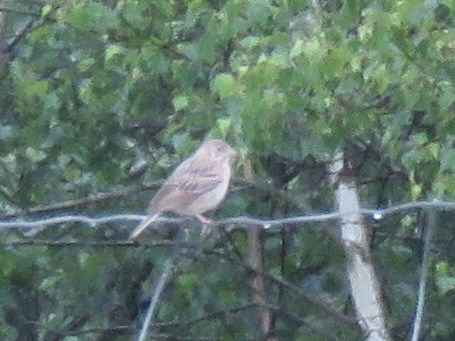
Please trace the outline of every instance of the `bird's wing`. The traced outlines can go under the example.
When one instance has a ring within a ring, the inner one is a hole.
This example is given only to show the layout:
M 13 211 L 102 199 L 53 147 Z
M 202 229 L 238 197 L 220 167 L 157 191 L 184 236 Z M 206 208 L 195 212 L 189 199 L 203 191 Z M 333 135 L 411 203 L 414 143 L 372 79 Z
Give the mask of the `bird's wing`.
M 205 193 L 215 189 L 219 185 L 223 182 L 223 173 L 220 164 L 215 162 L 201 162 L 201 160 L 190 158 L 182 163 L 171 175 L 156 194 L 151 203 L 149 209 L 150 212 L 157 212 L 167 210 L 178 210 L 179 207 L 184 207 L 188 205 L 197 198 Z

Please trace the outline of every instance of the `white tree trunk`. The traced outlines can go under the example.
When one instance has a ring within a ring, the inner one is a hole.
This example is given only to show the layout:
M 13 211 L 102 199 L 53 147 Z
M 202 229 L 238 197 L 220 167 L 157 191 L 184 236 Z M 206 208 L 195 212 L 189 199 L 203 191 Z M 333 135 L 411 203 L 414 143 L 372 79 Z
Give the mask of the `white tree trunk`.
M 380 340 L 392 340 L 386 325 L 380 286 L 374 270 L 369 242 L 369 234 L 367 229 L 363 222 L 363 218 L 360 212 L 360 202 L 355 183 L 353 178 L 343 175 L 344 167 L 344 158 L 342 154 L 338 154 L 335 159 L 332 166 L 336 187 L 335 193 L 336 201 L 339 212 L 343 215 L 341 219 L 341 238 L 346 253 L 347 265 L 347 272 L 350 284 L 351 294 L 356 312 L 359 326 L 364 330 L 366 336 L 365 340 L 373 341 Z

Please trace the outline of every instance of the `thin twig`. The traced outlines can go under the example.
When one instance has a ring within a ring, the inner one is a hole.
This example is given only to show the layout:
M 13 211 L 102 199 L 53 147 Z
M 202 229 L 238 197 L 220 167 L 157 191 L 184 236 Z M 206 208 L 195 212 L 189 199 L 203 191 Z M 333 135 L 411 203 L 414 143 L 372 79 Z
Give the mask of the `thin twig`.
M 138 341 L 145 341 L 147 338 L 148 331 L 159 299 L 164 288 L 167 282 L 173 271 L 173 267 L 174 257 L 170 257 L 167 261 L 163 272 L 155 288 L 153 288 L 152 297 L 142 328 L 139 336 Z
M 121 198 L 129 196 L 140 191 L 158 187 L 162 182 L 157 182 L 155 181 L 146 183 L 140 186 L 131 186 L 126 188 L 118 189 L 87 196 L 88 197 L 53 204 L 40 206 L 22 210 L 0 214 L 0 219 L 9 218 L 22 217 L 37 214 L 41 214 L 59 211 L 72 209 L 103 201 Z
M 429 274 L 430 269 L 432 260 L 431 253 L 431 248 L 433 235 L 437 226 L 437 213 L 433 210 L 428 210 L 428 224 L 424 238 L 421 275 L 420 274 L 418 297 L 416 310 L 411 340 L 414 341 L 418 341 L 420 338 L 420 333 L 422 322 L 425 304 L 426 291 Z

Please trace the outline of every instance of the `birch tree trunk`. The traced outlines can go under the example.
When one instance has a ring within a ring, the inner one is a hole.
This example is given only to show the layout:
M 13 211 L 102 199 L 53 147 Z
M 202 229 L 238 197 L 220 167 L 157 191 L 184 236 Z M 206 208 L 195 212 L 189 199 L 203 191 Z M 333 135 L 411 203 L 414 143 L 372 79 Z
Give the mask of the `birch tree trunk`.
M 374 269 L 369 242 L 369 234 L 362 217 L 360 213 L 360 202 L 355 182 L 353 178 L 345 175 L 344 160 L 344 156 L 340 153 L 336 157 L 332 165 L 336 188 L 335 191 L 335 196 L 337 208 L 342 215 L 341 222 L 341 237 L 346 255 L 347 263 L 347 272 L 350 284 L 351 294 L 356 312 L 358 323 L 366 335 L 365 340 L 371 341 L 382 340 L 392 340 L 386 325 L 383 303 L 379 283 Z

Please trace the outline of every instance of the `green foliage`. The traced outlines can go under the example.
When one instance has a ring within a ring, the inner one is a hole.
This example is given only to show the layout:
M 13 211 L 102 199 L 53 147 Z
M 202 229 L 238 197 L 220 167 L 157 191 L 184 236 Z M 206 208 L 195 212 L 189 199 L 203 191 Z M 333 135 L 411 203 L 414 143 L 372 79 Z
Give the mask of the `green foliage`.
M 453 199 L 455 191 L 454 6 L 451 1 L 319 1 L 319 8 L 313 8 L 315 1 L 163 1 L 53 1 L 34 2 L 7 1 L 0 47 L 4 41 L 10 49 L 0 55 L 0 206 L 5 213 L 77 199 L 133 183 L 128 168 L 143 156 L 150 162 L 144 180 L 163 178 L 170 168 L 207 136 L 223 137 L 240 151 L 236 175 L 251 162 L 257 187 L 237 190 L 217 212 L 218 217 L 248 215 L 265 217 L 298 215 L 332 209 L 333 196 L 326 168 L 336 151 L 343 150 L 352 168 L 365 206 L 383 207 L 424 198 Z M 0 251 L 0 339 L 32 339 L 83 335 L 84 330 L 94 330 L 88 338 L 121 340 L 136 332 L 151 290 L 169 253 L 152 247 L 61 248 L 34 246 L 15 248 L 5 246 Z M 204 244 L 207 254 L 184 254 L 192 260 L 184 264 L 159 304 L 158 319 L 162 334 L 215 339 L 260 339 L 256 309 L 246 306 L 252 302 L 251 273 L 245 266 L 249 248 L 245 232 L 235 231 L 229 238 L 222 234 Z M 277 233 L 267 233 L 264 239 L 268 302 L 278 307 L 274 322 L 278 339 L 322 340 L 320 329 L 341 339 L 362 339 L 358 329 L 327 314 L 304 297 L 274 282 L 272 275 L 281 277 L 342 312 L 351 312 L 344 276 L 344 258 L 330 233 L 303 225 Z M 374 227 L 373 252 L 384 275 L 384 291 L 389 309 L 389 322 L 399 338 L 404 338 L 414 310 L 419 267 L 420 231 L 425 222 L 424 215 L 404 214 L 379 221 Z M 426 328 L 429 339 L 453 339 L 454 288 L 452 211 L 441 219 L 431 294 Z M 42 232 L 47 240 L 76 240 L 87 241 L 125 240 L 124 225 L 89 230 L 81 226 L 57 227 Z M 74 209 L 83 213 L 144 211 L 150 193 L 132 195 L 126 200 L 110 200 Z M 3 232 L 4 243 L 31 238 L 15 232 Z M 318 327 L 310 328 L 295 316 Z M 258 185 L 268 183 L 268 191 Z

